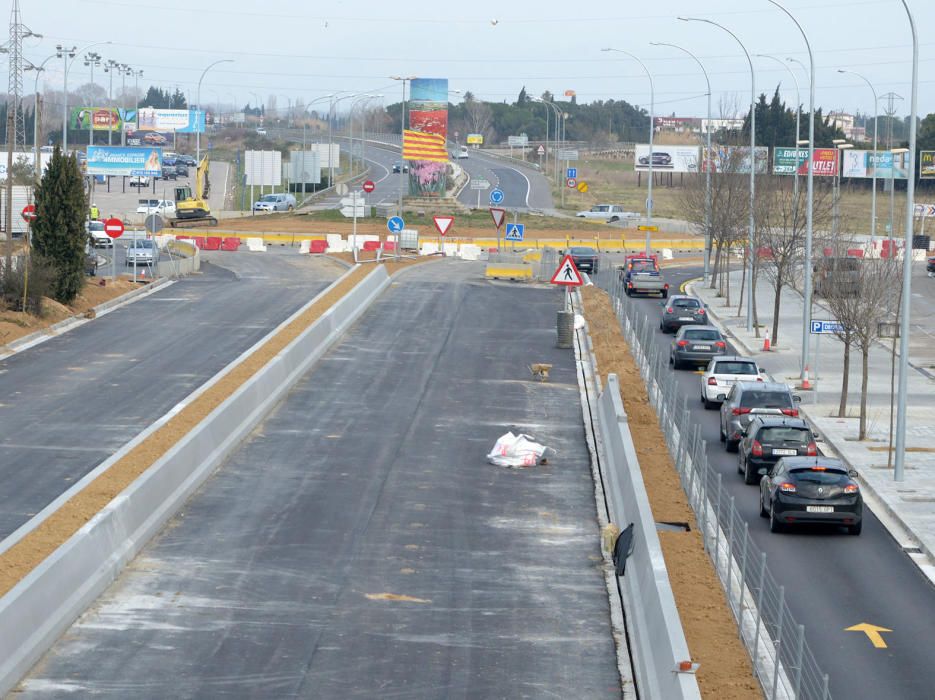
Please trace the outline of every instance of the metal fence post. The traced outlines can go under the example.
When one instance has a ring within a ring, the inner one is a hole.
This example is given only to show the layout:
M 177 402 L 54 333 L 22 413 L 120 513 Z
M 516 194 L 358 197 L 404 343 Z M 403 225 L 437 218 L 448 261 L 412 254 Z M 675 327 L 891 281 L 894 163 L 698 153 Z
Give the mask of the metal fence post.
M 722 476 L 719 471 L 716 476 L 716 498 L 714 528 L 714 562 L 716 574 L 720 576 L 719 549 L 721 513 Z M 728 567 L 729 565 L 729 556 L 728 558 Z
M 756 617 L 754 637 L 753 657 L 754 665 L 756 668 L 759 639 L 759 634 L 762 616 L 762 606 L 766 569 L 766 553 L 761 551 L 760 558 L 760 563 L 759 584 L 756 599 Z
M 701 469 L 699 474 L 700 482 L 700 503 L 702 511 L 702 533 L 704 549 L 708 552 L 707 534 L 708 512 L 708 461 L 706 457 L 706 441 L 702 440 L 702 454 L 700 459 Z
M 801 684 L 804 647 L 804 625 L 798 623 L 798 637 L 796 655 L 796 670 L 794 690 L 794 697 L 798 698 Z
M 733 547 L 735 504 L 735 498 L 731 494 L 729 503 L 728 514 L 727 551 L 727 594 L 729 607 L 731 606 L 732 596 L 732 575 Z
M 746 581 L 746 565 L 747 553 L 748 533 L 749 525 L 745 520 L 743 523 L 743 536 L 740 566 L 739 594 L 738 603 L 738 616 L 740 621 L 739 630 L 740 638 L 743 639 L 743 606 L 744 592 Z
M 777 639 L 775 643 L 775 649 L 774 668 L 772 686 L 771 700 L 775 700 L 777 693 L 780 662 L 782 647 L 783 627 L 784 589 L 784 585 L 779 585 L 779 604 L 778 606 L 779 622 L 777 634 Z

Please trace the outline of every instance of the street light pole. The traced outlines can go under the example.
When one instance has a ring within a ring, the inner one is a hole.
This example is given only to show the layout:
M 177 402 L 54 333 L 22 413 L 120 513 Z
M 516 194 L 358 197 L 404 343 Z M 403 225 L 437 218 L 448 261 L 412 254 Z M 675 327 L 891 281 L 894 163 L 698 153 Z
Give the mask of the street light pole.
M 113 43 L 110 41 L 102 41 L 90 44 L 77 51 L 74 45 L 69 48 L 60 44 L 56 46 L 56 57 L 62 58 L 64 63 L 63 86 L 63 134 L 62 149 L 63 153 L 67 154 L 67 141 L 68 125 L 67 121 L 68 101 L 68 90 L 67 85 L 68 73 L 70 68 L 69 59 L 72 59 L 71 64 L 73 65 L 75 56 L 83 53 L 96 46 Z
M 701 18 L 679 17 L 682 21 L 695 21 L 710 24 L 721 29 L 727 33 L 739 44 L 747 59 L 750 70 L 751 80 L 750 125 L 750 150 L 749 161 L 750 165 L 749 182 L 749 212 L 746 274 L 747 280 L 746 299 L 747 297 L 746 329 L 749 333 L 753 330 L 753 259 L 754 251 L 753 247 L 755 230 L 755 183 L 756 165 L 755 150 L 756 122 L 755 118 L 756 98 L 755 73 L 751 57 L 747 49 L 737 36 L 729 29 L 713 21 Z
M 224 63 L 233 63 L 233 59 L 220 59 L 208 65 L 202 72 L 198 82 L 197 91 L 197 99 L 196 126 L 196 162 L 200 164 L 200 132 L 199 127 L 198 112 L 203 112 L 201 101 L 201 88 L 202 82 L 207 72 L 214 66 Z
M 712 226 L 711 222 L 712 212 L 711 167 L 710 168 L 711 148 L 712 95 L 709 77 L 702 63 L 695 54 L 678 45 L 658 42 L 650 42 L 651 45 L 660 46 L 665 46 L 677 49 L 687 54 L 697 63 L 703 74 L 706 82 L 707 112 L 706 145 L 706 154 L 702 161 L 705 165 L 705 186 L 706 190 L 705 203 L 705 239 L 704 262 L 704 284 L 707 285 L 710 279 L 710 261 L 712 245 Z
M 84 65 L 90 67 L 90 82 L 93 91 L 94 81 L 94 67 L 101 65 L 100 61 L 101 55 L 95 52 L 88 52 L 85 56 Z M 89 145 L 93 145 L 93 131 L 94 125 L 92 116 L 89 120 Z
M 915 174 L 918 97 L 918 77 L 919 49 L 917 32 L 914 18 L 906 0 L 901 0 L 907 14 L 912 34 L 912 87 L 910 105 L 909 142 L 907 185 L 907 198 L 905 214 L 905 238 L 903 258 L 903 272 L 901 305 L 899 371 L 897 395 L 897 419 L 894 470 L 894 481 L 904 481 L 906 441 L 908 364 L 910 324 L 911 285 Z
M 874 100 L 874 128 L 873 151 L 872 199 L 871 216 L 871 246 L 873 246 L 876 237 L 877 221 L 876 205 L 877 185 L 877 162 L 878 136 L 877 132 L 878 112 L 878 99 L 876 91 L 873 85 L 866 77 L 859 73 L 850 70 L 838 69 L 838 73 L 855 75 L 866 83 L 872 92 Z
M 38 82 L 40 73 L 45 70 L 45 66 L 48 61 L 58 56 L 54 53 L 43 60 L 38 67 L 30 63 L 25 70 L 36 70 L 36 75 L 34 85 L 34 140 L 35 162 L 34 172 L 36 181 L 42 178 L 42 170 L 40 157 L 41 151 L 39 142 L 40 130 L 40 101 L 38 91 Z

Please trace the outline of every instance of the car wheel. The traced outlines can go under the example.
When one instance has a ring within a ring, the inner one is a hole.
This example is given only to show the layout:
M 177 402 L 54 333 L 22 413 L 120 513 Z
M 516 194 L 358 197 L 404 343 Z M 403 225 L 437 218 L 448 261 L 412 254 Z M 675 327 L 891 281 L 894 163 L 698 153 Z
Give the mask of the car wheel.
M 627 297 L 631 297 L 632 296 L 631 291 L 628 287 L 625 291 Z
M 661 298 L 663 299 L 667 299 L 668 293 L 667 291 L 663 291 L 661 294 Z
M 726 434 L 722 428 L 719 431 L 719 438 L 722 443 L 726 441 Z
M 726 440 L 726 450 L 729 452 L 738 452 L 738 447 L 739 441 L 731 440 Z
M 741 458 L 739 457 L 738 456 L 737 470 L 739 474 L 744 474 L 745 471 L 743 463 Z
M 716 402 L 712 402 L 703 396 L 702 399 L 705 409 L 710 410 L 714 410 L 717 406 Z
M 847 530 L 849 534 L 855 536 L 860 536 L 862 529 L 862 521 L 855 525 L 849 526 L 848 525 Z
M 671 367 L 675 367 L 675 364 L 674 359 L 672 355 L 670 355 L 669 360 L 669 364 Z
M 771 504 L 769 512 L 770 528 L 771 533 L 777 533 L 782 532 L 783 526 L 776 516 L 775 511 L 773 504 Z
M 769 511 L 765 508 L 762 496 L 762 491 L 759 499 L 760 503 L 760 517 L 765 518 L 769 517 Z
M 756 483 L 756 480 L 759 475 L 752 470 L 748 461 L 745 462 L 743 471 L 745 484 L 752 485 Z
M 288 207 L 288 211 L 291 212 L 294 210 L 293 204 L 292 206 L 291 203 Z

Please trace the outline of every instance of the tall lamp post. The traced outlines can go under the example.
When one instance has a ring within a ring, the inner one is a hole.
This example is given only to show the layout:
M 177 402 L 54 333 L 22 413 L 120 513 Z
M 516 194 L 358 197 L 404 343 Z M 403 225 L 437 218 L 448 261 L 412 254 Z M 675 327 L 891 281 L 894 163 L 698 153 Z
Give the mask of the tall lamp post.
M 34 173 L 37 181 L 42 177 L 42 170 L 40 156 L 40 145 L 39 141 L 40 133 L 40 101 L 38 91 L 38 81 L 41 72 L 45 70 L 45 66 L 48 61 L 58 56 L 55 53 L 45 58 L 38 66 L 31 63 L 24 69 L 37 71 L 34 84 L 34 140 L 35 162 Z
M 94 82 L 94 68 L 101 65 L 101 54 L 94 52 L 88 52 L 85 56 L 84 61 L 84 65 L 90 67 L 90 83 L 93 90 Z M 89 145 L 93 145 L 93 133 L 94 127 L 93 118 L 89 118 Z
M 197 110 L 203 113 L 201 101 L 201 86 L 206 73 L 214 66 L 224 63 L 233 63 L 233 59 L 220 59 L 210 64 L 203 70 L 198 82 L 197 91 Z M 198 121 L 196 112 L 196 160 L 200 165 L 200 133 Z
M 871 247 L 875 241 L 877 225 L 876 200 L 877 190 L 877 163 L 878 137 L 877 129 L 878 119 L 878 100 L 877 93 L 872 83 L 863 75 L 854 71 L 842 69 L 838 69 L 837 73 L 854 75 L 864 81 L 871 90 L 874 100 L 874 124 L 873 157 L 872 195 L 871 220 Z
M 400 145 L 401 153 L 401 161 L 404 165 L 405 160 L 402 157 L 404 134 L 406 127 L 406 83 L 418 78 L 415 76 L 388 76 L 393 80 L 400 81 L 402 86 L 401 119 L 401 133 L 400 131 L 401 141 Z M 400 186 L 398 196 L 398 209 L 397 214 L 402 216 L 402 206 L 403 174 L 401 171 Z M 396 250 L 399 256 L 399 246 L 397 241 Z M 400 169 L 403 170 L 405 166 L 403 165 Z
M 78 51 L 75 46 L 67 47 L 60 44 L 56 46 L 56 57 L 63 59 L 64 64 L 63 85 L 63 105 L 62 120 L 63 134 L 62 147 L 63 153 L 67 154 L 68 146 L 67 142 L 68 128 L 68 89 L 67 85 L 68 73 L 77 55 L 82 54 L 94 47 L 106 44 L 112 44 L 111 40 L 91 43 Z
M 906 0 L 901 0 L 909 20 L 912 38 L 912 86 L 910 106 L 908 170 L 907 177 L 907 198 L 905 214 L 905 234 L 901 307 L 899 369 L 897 403 L 897 420 L 894 471 L 894 481 L 904 481 L 906 437 L 908 364 L 910 324 L 911 281 L 914 203 L 918 94 L 918 79 L 919 45 L 915 21 Z
M 607 52 L 611 51 L 621 53 L 628 56 L 638 62 L 646 74 L 650 84 L 649 147 L 648 192 L 646 203 L 647 219 L 647 227 L 645 241 L 645 251 L 648 256 L 651 251 L 651 237 L 653 205 L 653 156 L 654 134 L 654 84 L 652 75 L 644 63 L 636 55 L 624 50 L 613 48 L 605 48 L 601 50 Z
M 749 210 L 747 258 L 746 270 L 747 284 L 746 296 L 747 300 L 746 328 L 749 333 L 753 330 L 753 245 L 755 230 L 755 182 L 756 166 L 755 149 L 756 123 L 755 119 L 756 97 L 755 74 L 751 57 L 745 46 L 733 32 L 722 25 L 708 19 L 688 17 L 678 17 L 683 21 L 693 21 L 706 23 L 721 29 L 730 35 L 741 47 L 748 61 L 751 77 L 750 126 L 750 137 Z
M 348 91 L 341 91 L 335 94 L 330 101 L 329 112 L 329 187 L 334 187 L 334 159 L 332 158 L 333 142 L 333 126 L 335 119 L 335 107 L 340 101 L 357 97 L 363 93 L 353 93 L 348 95 L 336 96 Z M 337 163 L 340 167 L 340 156 Z
M 553 179 L 557 182 L 559 182 L 557 166 L 558 162 L 555 151 L 558 149 L 559 139 L 559 124 L 562 112 L 555 104 L 540 97 L 531 97 L 533 101 L 539 102 L 547 106 L 551 111 L 555 113 L 555 128 L 554 133 L 555 137 L 553 143 Z M 547 121 L 546 134 L 548 135 L 548 109 L 547 112 Z
M 700 59 L 694 54 L 681 46 L 669 43 L 655 42 L 649 42 L 655 46 L 665 46 L 677 49 L 687 54 L 697 63 L 703 74 L 706 82 L 707 112 L 706 147 L 705 157 L 701 160 L 705 168 L 705 186 L 706 190 L 705 201 L 705 239 L 704 262 L 704 284 L 708 285 L 710 278 L 710 261 L 712 245 L 712 226 L 711 222 L 712 210 L 711 169 L 711 124 L 712 118 L 711 89 L 709 77 Z

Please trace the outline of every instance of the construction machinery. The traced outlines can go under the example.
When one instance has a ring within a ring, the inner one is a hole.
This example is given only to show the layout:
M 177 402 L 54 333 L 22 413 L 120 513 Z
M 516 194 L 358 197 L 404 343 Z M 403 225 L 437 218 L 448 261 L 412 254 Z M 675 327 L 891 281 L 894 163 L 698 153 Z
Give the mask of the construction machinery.
M 209 158 L 206 154 L 196 168 L 194 183 L 194 193 L 190 186 L 175 187 L 175 218 L 170 220 L 170 225 L 174 228 L 185 228 L 203 226 L 217 226 L 218 220 L 211 213 L 207 199 L 210 192 L 210 184 L 208 176 Z

